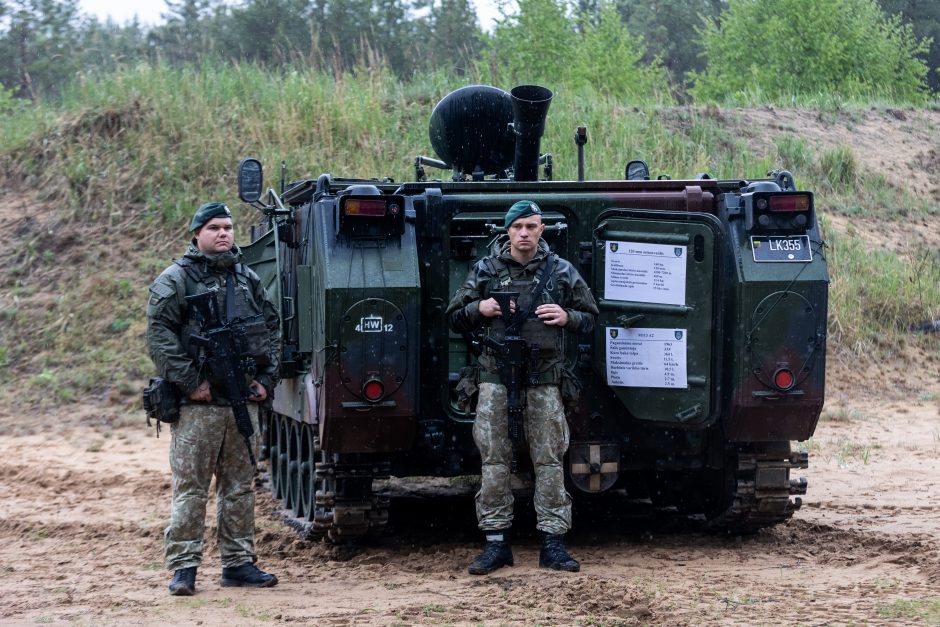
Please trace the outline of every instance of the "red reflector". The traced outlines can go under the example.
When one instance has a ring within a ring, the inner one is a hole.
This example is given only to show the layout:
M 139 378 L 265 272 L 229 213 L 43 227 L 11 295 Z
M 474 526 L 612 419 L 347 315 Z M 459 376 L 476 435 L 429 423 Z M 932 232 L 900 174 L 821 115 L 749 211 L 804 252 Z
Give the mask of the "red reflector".
M 770 211 L 775 212 L 790 212 L 805 211 L 810 208 L 809 195 L 787 195 L 785 196 L 771 196 L 769 200 L 770 204 Z
M 774 375 L 774 385 L 779 389 L 785 391 L 790 389 L 794 384 L 794 374 L 788 369 L 779 369 Z
M 383 200 L 349 198 L 345 202 L 343 211 L 346 216 L 357 216 L 380 217 L 385 216 L 386 212 L 386 202 Z
M 363 392 L 366 398 L 371 401 L 379 400 L 384 395 L 384 387 L 381 382 L 372 380 L 368 382 L 364 385 Z

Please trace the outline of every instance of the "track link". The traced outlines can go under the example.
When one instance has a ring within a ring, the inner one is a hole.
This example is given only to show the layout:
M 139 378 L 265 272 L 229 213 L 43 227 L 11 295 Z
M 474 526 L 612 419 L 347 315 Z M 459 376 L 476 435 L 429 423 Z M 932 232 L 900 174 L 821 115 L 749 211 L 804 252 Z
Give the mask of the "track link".
M 327 455 L 320 448 L 319 437 L 305 425 L 298 426 L 289 418 L 273 414 L 262 421 L 265 437 L 262 458 L 267 461 L 268 469 L 259 482 L 266 485 L 272 496 L 281 503 L 275 514 L 303 539 L 326 539 L 336 544 L 381 534 L 387 523 L 390 500 L 386 492 L 373 493 L 373 481 L 388 479 L 390 472 L 390 462 L 379 459 L 369 459 L 364 456 Z
M 708 528 L 732 534 L 751 534 L 762 528 L 772 526 L 789 520 L 802 504 L 802 499 L 798 496 L 791 500 L 790 496 L 806 494 L 807 478 L 789 479 L 790 469 L 808 469 L 808 454 L 804 451 L 790 451 L 788 443 L 784 449 L 768 446 L 764 451 L 741 451 L 737 453 L 734 474 L 735 487 L 730 506 L 723 512 L 708 521 Z
M 363 537 L 380 535 L 385 527 L 388 519 L 389 497 L 383 493 L 373 493 L 371 488 L 373 480 L 381 480 L 389 478 L 389 463 L 373 464 L 322 462 L 316 464 L 316 479 L 315 512 L 310 534 L 315 537 L 325 537 L 333 542 L 340 543 L 358 539 Z
M 326 539 L 332 543 L 339 544 L 381 535 L 387 523 L 390 500 L 385 492 L 373 493 L 369 491 L 356 496 L 337 494 L 335 488 L 337 479 L 355 479 L 360 484 L 374 480 L 388 478 L 387 464 L 364 466 L 360 464 L 347 465 L 322 462 L 315 465 L 317 487 L 312 521 L 297 516 L 290 509 L 280 508 L 275 512 L 282 521 L 296 532 L 301 539 L 310 540 Z

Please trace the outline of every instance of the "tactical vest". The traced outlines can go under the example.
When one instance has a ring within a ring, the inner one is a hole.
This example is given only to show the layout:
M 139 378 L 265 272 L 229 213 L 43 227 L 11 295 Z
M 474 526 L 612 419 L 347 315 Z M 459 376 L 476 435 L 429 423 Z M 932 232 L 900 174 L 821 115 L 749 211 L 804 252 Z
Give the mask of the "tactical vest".
M 239 263 L 232 267 L 235 282 L 234 297 L 235 318 L 245 326 L 249 347 L 247 351 L 259 366 L 270 364 L 268 333 L 260 306 L 252 297 L 251 279 L 247 268 Z M 189 280 L 188 284 L 196 287 L 188 296 L 213 291 L 218 307 L 224 323 L 226 312 L 226 292 L 225 273 L 216 274 L 210 271 L 206 264 L 184 257 L 173 262 L 184 270 Z M 180 339 L 187 353 L 195 360 L 199 357 L 199 348 L 190 344 L 191 333 L 200 331 L 199 321 L 188 310 L 183 321 L 183 327 Z
M 491 272 L 496 275 L 496 281 L 490 281 L 481 297 L 486 300 L 495 291 L 510 291 L 519 293 L 516 303 L 516 312 L 524 312 L 532 308 L 528 318 L 518 327 L 520 336 L 525 339 L 530 350 L 530 360 L 528 367 L 530 376 L 538 372 L 538 384 L 558 383 L 558 367 L 563 359 L 563 346 L 564 330 L 558 326 L 546 324 L 533 313 L 539 305 L 557 303 L 560 295 L 555 277 L 543 277 L 547 256 L 533 276 L 513 278 L 505 261 L 497 257 L 488 257 L 486 262 Z M 479 360 L 485 371 L 481 373 L 481 381 L 498 382 L 496 357 L 490 349 L 486 349 Z M 506 325 L 500 315 L 489 320 L 483 331 L 499 343 L 504 339 Z M 533 293 L 542 281 L 548 281 L 533 307 L 531 304 Z

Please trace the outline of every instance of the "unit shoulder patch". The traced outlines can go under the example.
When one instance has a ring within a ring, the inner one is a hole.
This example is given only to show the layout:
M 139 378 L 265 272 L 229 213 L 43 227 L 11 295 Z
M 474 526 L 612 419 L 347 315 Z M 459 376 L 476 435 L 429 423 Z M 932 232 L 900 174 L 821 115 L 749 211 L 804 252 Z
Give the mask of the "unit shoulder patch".
M 175 294 L 175 290 L 173 286 L 158 280 L 151 286 L 150 290 L 151 296 L 149 302 L 150 305 L 155 305 L 165 298 L 166 298 Z

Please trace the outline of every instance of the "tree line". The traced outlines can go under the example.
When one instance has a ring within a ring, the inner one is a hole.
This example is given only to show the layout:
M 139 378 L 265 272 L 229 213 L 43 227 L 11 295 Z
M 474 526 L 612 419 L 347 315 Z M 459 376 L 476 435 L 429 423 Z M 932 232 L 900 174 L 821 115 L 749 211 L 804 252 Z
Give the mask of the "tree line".
M 80 12 L 78 0 L 0 0 L 0 107 L 14 98 L 54 98 L 70 80 L 143 62 L 182 65 L 210 62 L 250 62 L 273 68 L 301 64 L 334 73 L 383 68 L 406 80 L 418 73 L 441 71 L 505 85 L 515 81 L 563 82 L 575 88 L 582 84 L 633 102 L 700 99 L 720 101 L 740 97 L 776 99 L 826 92 L 845 97 L 873 97 L 909 102 L 925 101 L 940 90 L 940 3 L 933 0 L 520 0 L 499 18 L 492 32 L 483 32 L 470 0 L 243 0 L 237 4 L 216 0 L 168 0 L 163 23 L 153 26 L 104 22 Z

